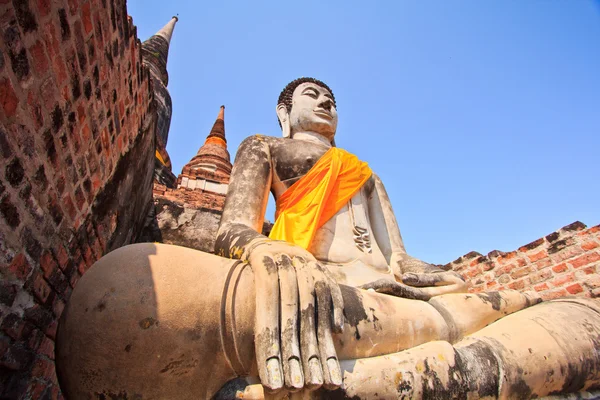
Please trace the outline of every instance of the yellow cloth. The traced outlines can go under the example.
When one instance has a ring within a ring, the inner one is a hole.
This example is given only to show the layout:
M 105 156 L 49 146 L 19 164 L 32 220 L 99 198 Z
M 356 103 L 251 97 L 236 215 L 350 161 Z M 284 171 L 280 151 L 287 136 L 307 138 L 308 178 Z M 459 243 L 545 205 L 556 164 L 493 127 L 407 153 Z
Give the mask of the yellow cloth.
M 269 236 L 271 239 L 287 241 L 308 249 L 313 239 L 315 232 L 343 207 L 371 176 L 372 172 L 367 163 L 361 161 L 354 155 L 344 150 L 333 147 L 326 152 L 308 172 L 308 173 L 286 190 L 277 202 L 277 210 L 276 221 Z

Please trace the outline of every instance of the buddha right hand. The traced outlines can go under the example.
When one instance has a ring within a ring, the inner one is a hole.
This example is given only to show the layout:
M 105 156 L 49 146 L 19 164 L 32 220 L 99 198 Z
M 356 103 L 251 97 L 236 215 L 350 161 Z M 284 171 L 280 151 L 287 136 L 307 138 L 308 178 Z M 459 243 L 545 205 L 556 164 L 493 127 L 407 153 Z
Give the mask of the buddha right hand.
M 324 386 L 329 389 L 335 389 L 342 384 L 342 375 L 332 338 L 332 331 L 341 332 L 344 324 L 342 295 L 339 286 L 309 252 L 302 248 L 286 242 L 268 240 L 252 245 L 247 258 L 254 273 L 256 297 L 255 338 L 255 347 L 259 376 L 264 387 L 271 392 L 276 392 L 284 386 L 290 391 L 296 391 L 305 387 L 311 390 Z

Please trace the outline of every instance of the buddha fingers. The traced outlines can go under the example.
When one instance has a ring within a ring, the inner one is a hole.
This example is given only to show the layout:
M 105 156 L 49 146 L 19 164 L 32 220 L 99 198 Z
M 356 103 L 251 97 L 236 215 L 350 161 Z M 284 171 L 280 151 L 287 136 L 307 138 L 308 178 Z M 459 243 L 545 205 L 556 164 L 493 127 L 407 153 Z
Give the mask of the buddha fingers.
M 304 377 L 300 361 L 300 350 L 298 338 L 298 315 L 299 297 L 297 280 L 297 276 L 291 260 L 287 255 L 281 255 L 278 260 L 279 283 L 281 300 L 281 338 L 282 356 L 285 384 L 286 388 L 290 391 L 296 391 L 302 389 L 304 385 Z
M 261 260 L 250 260 L 254 273 L 256 293 L 255 336 L 255 344 L 257 363 L 261 381 L 267 390 L 276 391 L 283 387 L 283 382 L 281 366 L 279 323 L 279 307 L 273 307 L 273 304 L 279 304 L 280 298 L 280 293 L 277 275 L 277 265 L 271 257 L 264 255 Z
M 315 389 L 319 387 L 323 384 L 323 373 L 318 351 L 315 320 L 315 310 L 314 283 L 305 259 L 301 257 L 293 257 L 292 262 L 297 274 L 300 306 L 300 342 L 302 363 L 304 371 L 305 386 L 309 389 Z

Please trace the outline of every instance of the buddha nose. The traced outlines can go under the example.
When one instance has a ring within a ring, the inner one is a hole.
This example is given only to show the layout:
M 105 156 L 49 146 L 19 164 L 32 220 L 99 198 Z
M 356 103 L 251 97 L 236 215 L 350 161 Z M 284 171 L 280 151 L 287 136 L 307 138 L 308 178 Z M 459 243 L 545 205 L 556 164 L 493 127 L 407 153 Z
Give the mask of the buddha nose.
M 318 105 L 328 111 L 330 111 L 333 105 L 333 102 L 331 101 L 332 100 L 327 98 Z

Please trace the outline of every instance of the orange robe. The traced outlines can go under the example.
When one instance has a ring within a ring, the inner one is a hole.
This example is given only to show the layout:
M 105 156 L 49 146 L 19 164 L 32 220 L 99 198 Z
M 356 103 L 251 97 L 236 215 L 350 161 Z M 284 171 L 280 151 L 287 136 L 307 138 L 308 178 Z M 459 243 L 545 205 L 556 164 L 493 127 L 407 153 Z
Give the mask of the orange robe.
M 276 240 L 284 240 L 308 249 L 317 230 L 339 211 L 353 196 L 371 176 L 372 172 L 367 163 L 361 161 L 354 155 L 341 149 L 332 146 L 317 162 L 308 172 L 308 173 L 286 190 L 277 202 L 276 220 L 269 237 Z

